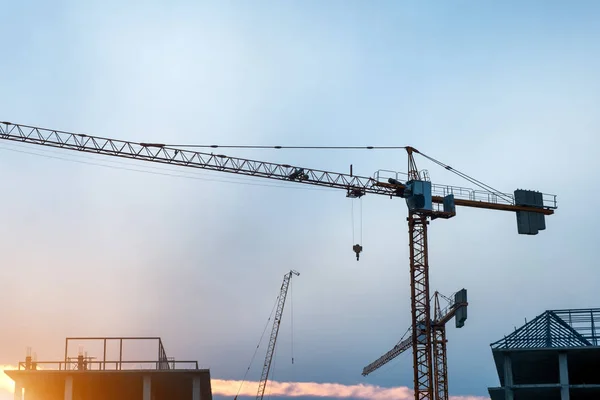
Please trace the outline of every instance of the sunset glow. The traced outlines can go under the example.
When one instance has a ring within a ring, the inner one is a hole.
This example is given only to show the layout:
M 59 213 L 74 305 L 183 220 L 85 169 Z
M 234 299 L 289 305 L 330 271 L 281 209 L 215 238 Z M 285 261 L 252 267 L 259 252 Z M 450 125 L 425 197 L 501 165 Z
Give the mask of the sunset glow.
M 266 393 L 273 397 L 307 397 L 330 398 L 345 398 L 379 400 L 411 400 L 415 398 L 412 390 L 406 387 L 386 388 L 367 384 L 347 385 L 335 383 L 297 382 L 279 382 L 271 381 L 268 386 Z M 211 383 L 213 395 L 218 395 L 230 397 L 235 397 L 242 381 L 230 380 L 211 379 Z M 256 395 L 257 382 L 246 382 L 240 391 L 239 396 L 247 397 Z M 451 396 L 450 400 L 490 400 L 486 397 L 467 396 Z
M 14 391 L 14 383 L 6 374 L 2 373 L 0 375 L 0 393 L 7 393 L 5 392 L 13 393 Z M 14 366 L 6 365 L 0 365 L 0 370 L 4 371 L 5 370 L 18 369 Z
M 328 398 L 345 398 L 379 400 L 413 400 L 413 391 L 406 387 L 387 388 L 371 385 L 360 384 L 356 385 L 346 385 L 335 383 L 297 382 L 281 382 L 271 381 L 267 388 L 267 393 L 272 397 L 305 397 Z M 237 380 L 231 380 L 211 379 L 212 395 L 231 397 L 236 396 L 242 382 Z M 14 385 L 11 379 L 5 374 L 0 374 L 0 399 L 3 399 L 2 394 L 6 395 L 14 392 Z M 243 397 L 252 397 L 256 395 L 257 382 L 245 382 L 239 394 Z M 486 397 L 467 396 L 451 396 L 449 400 L 490 400 Z M 15 369 L 15 366 L 0 365 L 0 370 Z

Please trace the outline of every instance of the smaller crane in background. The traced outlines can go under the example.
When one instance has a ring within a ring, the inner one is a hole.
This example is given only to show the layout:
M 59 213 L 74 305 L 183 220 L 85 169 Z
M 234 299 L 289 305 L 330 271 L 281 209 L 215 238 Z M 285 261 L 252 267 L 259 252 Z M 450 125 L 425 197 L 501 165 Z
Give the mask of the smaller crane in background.
M 447 362 L 445 324 L 453 318 L 455 318 L 456 328 L 462 328 L 467 318 L 467 293 L 466 289 L 462 289 L 454 294 L 454 300 L 446 297 L 436 291 L 434 295 L 434 320 L 431 325 L 432 327 L 433 357 L 434 367 L 434 390 L 435 400 L 448 400 L 448 383 Z M 442 309 L 440 305 L 440 297 L 446 300 L 448 304 L 447 308 Z
M 258 400 L 262 400 L 263 398 L 267 383 L 278 334 L 285 303 L 290 282 L 293 275 L 299 276 L 298 271 L 290 270 L 291 271 L 284 276 L 277 302 L 276 312 L 272 328 L 262 373 L 258 388 L 256 399 Z
M 467 293 L 466 289 L 462 289 L 454 294 L 454 300 L 447 297 L 436 291 L 434 295 L 434 319 L 431 323 L 432 331 L 432 338 L 434 358 L 434 389 L 435 400 L 448 400 L 448 387 L 446 343 L 447 343 L 445 328 L 446 323 L 455 317 L 456 325 L 457 329 L 463 327 L 467 317 Z M 401 340 L 392 349 L 370 364 L 363 368 L 362 376 L 366 376 L 391 361 L 404 352 L 412 347 L 412 333 L 410 327 Z M 448 305 L 444 308 L 441 307 L 440 298 L 448 302 Z M 423 320 L 420 324 L 424 324 Z

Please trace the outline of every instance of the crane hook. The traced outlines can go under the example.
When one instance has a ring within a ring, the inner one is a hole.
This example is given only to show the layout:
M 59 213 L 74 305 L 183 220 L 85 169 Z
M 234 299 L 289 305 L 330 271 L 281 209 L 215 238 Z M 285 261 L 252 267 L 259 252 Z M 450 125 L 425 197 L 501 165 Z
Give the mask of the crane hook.
M 353 250 L 356 254 L 356 258 L 358 262 L 359 260 L 359 255 L 361 251 L 362 253 L 362 246 L 358 244 L 357 244 L 353 246 Z

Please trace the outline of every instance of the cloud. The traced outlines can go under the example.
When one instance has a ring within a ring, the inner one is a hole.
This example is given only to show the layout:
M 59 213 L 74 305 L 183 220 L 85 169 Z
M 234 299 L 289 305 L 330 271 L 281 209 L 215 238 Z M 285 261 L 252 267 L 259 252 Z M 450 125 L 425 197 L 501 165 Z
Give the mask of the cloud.
M 335 383 L 297 382 L 281 382 L 271 381 L 266 391 L 273 397 L 313 397 L 367 399 L 372 400 L 410 400 L 414 399 L 413 391 L 406 387 L 385 388 L 380 386 L 360 384 L 356 385 L 346 385 Z M 229 380 L 211 379 L 212 391 L 214 395 L 229 396 L 236 396 L 242 382 L 237 380 Z M 257 382 L 247 382 L 240 391 L 239 396 L 255 396 L 256 392 Z M 490 400 L 487 397 L 475 396 L 451 396 L 449 400 Z
M 266 391 L 273 397 L 301 397 L 344 398 L 378 400 L 413 400 L 413 391 L 406 387 L 385 388 L 380 386 L 360 384 L 356 385 L 347 385 L 336 383 L 294 382 L 284 382 L 270 381 Z M 232 380 L 212 379 L 211 383 L 213 395 L 233 397 L 237 395 L 242 396 L 255 396 L 258 382 L 246 382 L 242 385 L 242 381 Z M 0 376 L 0 400 L 4 399 L 7 394 L 14 392 L 14 382 L 3 372 Z M 475 396 L 450 396 L 450 400 L 490 400 L 486 397 Z M 15 369 L 15 366 L 0 365 L 0 370 L 6 370 Z M 241 390 L 237 393 L 241 385 Z

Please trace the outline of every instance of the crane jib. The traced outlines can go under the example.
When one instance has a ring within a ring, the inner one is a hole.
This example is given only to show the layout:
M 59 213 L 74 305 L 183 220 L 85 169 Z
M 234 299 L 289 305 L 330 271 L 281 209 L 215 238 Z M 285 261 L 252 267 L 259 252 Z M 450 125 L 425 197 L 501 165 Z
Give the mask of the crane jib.
M 0 122 L 0 139 L 90 153 L 187 167 L 239 174 L 283 181 L 300 183 L 346 190 L 348 197 L 360 197 L 365 194 L 374 194 L 392 197 L 403 197 L 404 184 L 397 181 L 393 184 L 376 178 L 339 173 L 275 163 L 232 157 L 220 154 L 206 153 L 190 150 L 171 148 L 159 143 L 141 143 L 48 129 L 7 122 Z M 539 207 L 516 205 L 514 196 L 509 194 L 498 195 L 472 189 L 445 185 L 431 184 L 432 203 L 443 204 L 445 197 L 451 193 L 454 198 L 454 204 L 460 206 L 510 211 L 526 211 L 550 216 L 556 208 L 556 195 L 543 194 L 543 204 Z

